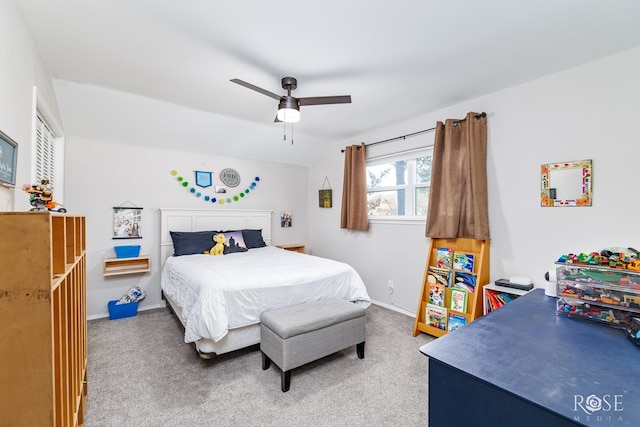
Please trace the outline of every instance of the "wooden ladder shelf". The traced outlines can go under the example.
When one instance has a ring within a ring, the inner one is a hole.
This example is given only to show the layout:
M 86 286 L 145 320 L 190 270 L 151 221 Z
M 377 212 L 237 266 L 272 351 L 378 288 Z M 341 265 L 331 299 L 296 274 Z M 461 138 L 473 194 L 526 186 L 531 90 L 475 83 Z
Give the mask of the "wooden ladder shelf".
M 464 238 L 447 239 L 433 238 L 430 242 L 424 274 L 420 298 L 417 309 L 413 332 L 415 336 L 422 332 L 438 337 L 448 334 L 449 317 L 453 316 L 460 322 L 463 318 L 465 325 L 483 315 L 483 286 L 489 283 L 489 241 Z M 432 316 L 431 323 L 426 311 L 430 300 L 430 289 L 435 278 L 433 268 L 440 268 L 444 276 L 449 278 L 449 284 L 445 288 L 443 305 L 445 319 L 438 321 L 439 316 Z M 456 288 L 455 284 L 457 280 L 469 279 L 476 282 L 472 292 L 466 292 L 466 306 L 463 312 L 451 308 L 451 291 Z M 456 253 L 469 255 L 473 256 L 473 267 L 471 272 L 454 269 L 452 261 Z M 438 256 L 440 248 L 449 248 L 451 263 L 447 265 L 438 262 L 443 258 Z

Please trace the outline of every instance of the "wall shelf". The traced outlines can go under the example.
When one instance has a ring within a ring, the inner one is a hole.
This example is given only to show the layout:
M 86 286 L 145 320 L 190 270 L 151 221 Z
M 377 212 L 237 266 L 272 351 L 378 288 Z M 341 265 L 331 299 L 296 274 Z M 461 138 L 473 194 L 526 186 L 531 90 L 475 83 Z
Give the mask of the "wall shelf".
M 110 276 L 141 273 L 148 272 L 151 270 L 151 263 L 150 256 L 138 256 L 140 257 L 124 258 L 108 258 L 104 260 L 103 267 L 103 276 Z

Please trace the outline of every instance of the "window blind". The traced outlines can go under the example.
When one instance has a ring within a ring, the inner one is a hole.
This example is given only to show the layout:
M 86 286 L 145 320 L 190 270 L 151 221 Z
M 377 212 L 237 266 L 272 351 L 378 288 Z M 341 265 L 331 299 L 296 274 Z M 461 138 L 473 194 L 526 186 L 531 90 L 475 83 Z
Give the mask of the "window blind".
M 35 164 L 36 180 L 39 181 L 42 179 L 48 179 L 51 184 L 55 185 L 54 179 L 55 175 L 55 139 L 51 130 L 38 114 L 36 128 L 36 137 Z

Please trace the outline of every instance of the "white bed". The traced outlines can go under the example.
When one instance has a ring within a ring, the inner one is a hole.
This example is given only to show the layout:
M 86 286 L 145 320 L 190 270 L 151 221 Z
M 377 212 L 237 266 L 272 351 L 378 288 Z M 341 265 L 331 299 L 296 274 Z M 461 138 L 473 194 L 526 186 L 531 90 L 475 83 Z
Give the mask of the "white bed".
M 256 344 L 260 341 L 259 316 L 263 311 L 330 297 L 338 297 L 355 302 L 365 307 L 371 303 L 363 282 L 357 272 L 347 264 L 314 256 L 284 250 L 271 246 L 271 211 L 257 210 L 195 210 L 161 209 L 161 253 L 163 266 L 161 280 L 163 295 L 185 328 L 185 342 L 193 342 L 201 357 L 206 358 Z M 263 239 L 268 246 L 222 256 L 200 255 L 173 256 L 173 247 L 170 231 L 238 230 L 261 229 Z

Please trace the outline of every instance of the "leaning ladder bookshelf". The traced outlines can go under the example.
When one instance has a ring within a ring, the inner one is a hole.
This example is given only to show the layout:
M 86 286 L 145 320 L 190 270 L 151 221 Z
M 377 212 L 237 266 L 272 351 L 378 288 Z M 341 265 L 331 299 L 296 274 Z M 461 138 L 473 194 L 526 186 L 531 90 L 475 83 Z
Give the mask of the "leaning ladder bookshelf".
M 464 318 L 464 323 L 468 323 L 483 315 L 483 286 L 489 283 L 489 267 L 490 263 L 489 240 L 478 240 L 466 238 L 445 239 L 439 238 L 432 238 L 429 245 L 421 292 L 416 315 L 413 333 L 415 337 L 421 332 L 438 337 L 448 334 L 447 324 L 449 315 L 456 315 L 457 319 Z M 447 318 L 444 329 L 435 326 L 431 326 L 426 312 L 430 297 L 430 288 L 429 273 L 430 267 L 441 268 L 450 278 L 450 285 L 445 287 L 444 306 Z M 464 311 L 451 309 L 451 291 L 457 277 L 475 279 L 475 287 L 473 292 L 467 292 L 467 301 Z M 449 248 L 451 256 L 455 253 L 473 255 L 473 267 L 471 272 L 465 272 L 454 269 L 452 265 L 438 265 L 439 258 L 438 253 L 440 248 Z

